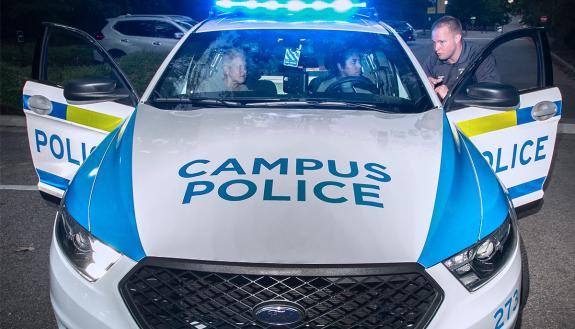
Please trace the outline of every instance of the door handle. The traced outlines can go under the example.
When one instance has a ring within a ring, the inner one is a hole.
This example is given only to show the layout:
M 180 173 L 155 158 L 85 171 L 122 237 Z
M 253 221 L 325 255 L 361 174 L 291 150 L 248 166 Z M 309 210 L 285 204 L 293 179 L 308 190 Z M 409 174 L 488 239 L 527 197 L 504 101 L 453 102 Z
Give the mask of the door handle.
M 537 121 L 543 121 L 553 117 L 557 112 L 557 106 L 554 102 L 548 101 L 544 101 L 537 103 L 532 109 L 531 114 L 532 118 Z
M 130 41 L 127 39 L 121 39 L 120 41 L 124 43 L 128 43 Z
M 162 44 L 158 41 L 154 41 L 152 44 L 156 46 L 158 46 Z
M 52 109 L 52 104 L 50 100 L 44 96 L 40 95 L 33 95 L 35 96 L 31 96 L 28 100 L 28 108 L 32 110 L 35 113 L 42 115 L 46 115 L 51 113 Z

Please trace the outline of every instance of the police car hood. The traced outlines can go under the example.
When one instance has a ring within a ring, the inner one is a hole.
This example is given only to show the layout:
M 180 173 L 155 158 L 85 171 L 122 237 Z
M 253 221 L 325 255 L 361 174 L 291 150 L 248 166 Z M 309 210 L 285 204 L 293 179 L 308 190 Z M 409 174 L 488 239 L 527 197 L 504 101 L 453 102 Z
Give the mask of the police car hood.
M 437 109 L 418 114 L 395 114 L 361 110 L 289 109 L 259 108 L 212 108 L 189 111 L 166 111 L 143 105 L 137 111 L 134 130 L 132 173 L 135 216 L 139 236 L 146 255 L 189 259 L 259 263 L 322 264 L 416 262 L 422 251 L 430 226 L 438 184 L 442 151 L 443 113 Z

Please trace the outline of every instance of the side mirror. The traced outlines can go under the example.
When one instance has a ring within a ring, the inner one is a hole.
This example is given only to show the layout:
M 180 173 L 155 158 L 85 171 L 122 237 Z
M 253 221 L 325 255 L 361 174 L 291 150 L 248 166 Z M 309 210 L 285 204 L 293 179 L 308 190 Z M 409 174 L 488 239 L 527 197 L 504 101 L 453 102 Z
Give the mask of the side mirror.
M 518 90 L 512 86 L 499 83 L 489 82 L 483 82 L 481 83 L 473 84 L 466 88 L 465 92 L 455 96 L 454 103 L 460 106 L 471 107 L 479 107 L 505 111 L 518 109 L 520 102 L 520 98 Z
M 185 34 L 181 32 L 178 32 L 174 33 L 174 38 L 177 39 L 181 39 L 184 35 Z
M 116 82 L 113 80 L 97 78 L 86 78 L 80 79 L 72 80 L 64 86 L 64 96 L 70 104 L 81 104 L 101 102 L 109 101 L 113 101 L 129 97 L 130 95 L 127 89 L 123 88 L 119 89 L 116 88 Z

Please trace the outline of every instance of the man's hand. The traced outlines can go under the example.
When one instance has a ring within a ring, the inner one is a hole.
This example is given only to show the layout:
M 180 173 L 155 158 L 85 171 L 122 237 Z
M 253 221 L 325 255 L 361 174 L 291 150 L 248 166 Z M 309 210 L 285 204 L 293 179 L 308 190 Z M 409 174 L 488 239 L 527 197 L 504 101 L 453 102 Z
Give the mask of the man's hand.
M 443 82 L 444 77 L 440 76 L 436 78 L 432 77 L 428 77 L 429 82 L 433 85 L 435 91 L 441 99 L 442 100 L 445 98 L 449 90 L 446 86 L 442 84 Z
M 435 77 L 428 77 L 429 82 L 431 83 L 434 88 L 435 88 L 435 86 L 443 82 L 443 77 L 433 78 Z
M 441 85 L 435 88 L 435 92 L 437 93 L 441 100 L 443 100 L 446 96 L 448 94 L 449 90 L 446 85 Z

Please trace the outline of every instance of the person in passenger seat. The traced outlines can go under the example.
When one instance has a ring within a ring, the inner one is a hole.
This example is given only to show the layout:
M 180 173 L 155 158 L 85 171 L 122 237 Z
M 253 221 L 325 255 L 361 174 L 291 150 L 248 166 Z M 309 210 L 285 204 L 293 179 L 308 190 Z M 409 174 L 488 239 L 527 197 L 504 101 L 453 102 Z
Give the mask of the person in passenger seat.
M 224 82 L 227 88 L 227 91 L 249 91 L 248 87 L 245 84 L 247 72 L 246 60 L 244 52 L 236 48 L 232 48 L 225 52 L 222 59 L 223 63 L 224 78 Z

